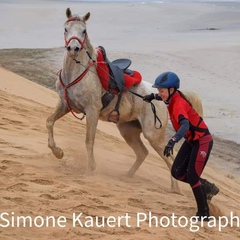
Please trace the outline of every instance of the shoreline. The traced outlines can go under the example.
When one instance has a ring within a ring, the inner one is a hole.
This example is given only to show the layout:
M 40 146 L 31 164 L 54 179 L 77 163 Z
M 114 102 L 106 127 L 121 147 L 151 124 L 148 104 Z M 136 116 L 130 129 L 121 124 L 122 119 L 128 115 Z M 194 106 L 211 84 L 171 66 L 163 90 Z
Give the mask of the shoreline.
M 62 57 L 64 49 L 61 46 L 60 48 L 38 49 L 0 49 L 0 66 L 21 76 L 26 78 L 30 81 L 35 82 L 42 86 L 49 88 L 55 92 L 55 83 L 57 79 L 57 72 L 60 70 L 62 62 Z M 214 137 L 227 142 L 231 142 L 239 146 L 240 144 L 240 137 L 236 131 L 235 134 L 239 139 L 232 134 L 226 137 L 225 131 L 218 133 L 221 129 L 219 125 L 215 125 L 213 129 L 209 123 L 212 119 L 214 125 L 215 119 L 212 115 L 208 113 L 208 110 L 204 104 L 204 98 L 200 95 L 203 102 L 204 117 L 206 121 L 210 128 L 210 132 L 212 133 Z M 147 68 L 150 70 L 151 66 L 143 66 L 137 62 L 139 55 L 131 54 L 132 65 L 141 66 L 136 68 L 138 71 L 140 67 Z M 108 52 L 108 56 L 113 60 L 119 57 L 123 57 L 127 56 L 123 53 L 115 52 Z M 221 118 L 220 120 L 226 119 L 226 123 L 228 122 L 229 118 L 227 114 L 225 114 L 223 109 L 219 114 Z M 10 56 L 14 53 L 15 57 L 14 63 Z M 141 72 L 143 76 L 146 72 Z M 35 57 L 36 61 L 32 61 Z M 195 91 L 197 89 L 191 89 Z M 222 122 L 225 124 L 225 121 Z

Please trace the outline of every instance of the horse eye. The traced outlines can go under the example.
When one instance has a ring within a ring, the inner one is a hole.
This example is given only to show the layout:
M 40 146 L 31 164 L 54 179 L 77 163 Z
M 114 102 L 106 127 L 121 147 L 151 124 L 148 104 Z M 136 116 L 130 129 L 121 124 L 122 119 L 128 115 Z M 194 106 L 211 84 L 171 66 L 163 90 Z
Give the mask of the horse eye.
M 86 34 L 86 28 L 83 32 L 83 34 Z
M 69 31 L 65 28 L 64 31 L 66 33 Z

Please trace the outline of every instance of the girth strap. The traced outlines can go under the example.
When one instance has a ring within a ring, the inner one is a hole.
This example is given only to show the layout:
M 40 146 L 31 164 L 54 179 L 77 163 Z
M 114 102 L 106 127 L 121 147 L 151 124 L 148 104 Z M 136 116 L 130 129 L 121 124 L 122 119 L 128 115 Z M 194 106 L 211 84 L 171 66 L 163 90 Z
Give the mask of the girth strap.
M 108 118 L 108 121 L 111 122 L 117 123 L 119 121 L 120 115 L 119 111 L 120 103 L 122 97 L 122 93 L 121 91 L 118 95 L 117 103 L 116 104 L 114 110 L 111 111 Z

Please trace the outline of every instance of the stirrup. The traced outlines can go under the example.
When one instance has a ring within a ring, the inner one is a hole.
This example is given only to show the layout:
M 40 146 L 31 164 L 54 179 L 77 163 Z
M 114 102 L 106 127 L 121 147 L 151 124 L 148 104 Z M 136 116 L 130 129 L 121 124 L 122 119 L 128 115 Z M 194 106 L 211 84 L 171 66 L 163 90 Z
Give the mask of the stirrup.
M 120 115 L 118 110 L 114 110 L 110 112 L 108 119 L 109 122 L 117 123 L 119 120 Z

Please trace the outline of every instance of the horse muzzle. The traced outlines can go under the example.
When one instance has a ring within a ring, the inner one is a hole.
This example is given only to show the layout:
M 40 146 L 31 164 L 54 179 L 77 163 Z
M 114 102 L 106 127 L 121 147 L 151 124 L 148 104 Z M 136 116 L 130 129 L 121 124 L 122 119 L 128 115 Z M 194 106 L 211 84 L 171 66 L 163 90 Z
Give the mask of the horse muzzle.
M 87 38 L 87 34 L 86 33 L 83 42 L 79 37 L 75 36 L 70 37 L 67 41 L 66 36 L 65 39 L 65 43 L 66 51 L 67 49 L 69 55 L 71 58 L 75 58 L 79 55 L 81 50 L 83 49 Z
M 79 46 L 75 45 L 71 45 L 73 44 L 69 45 L 66 47 L 66 49 L 68 53 L 69 57 L 74 58 L 78 57 L 79 54 L 81 49 Z

